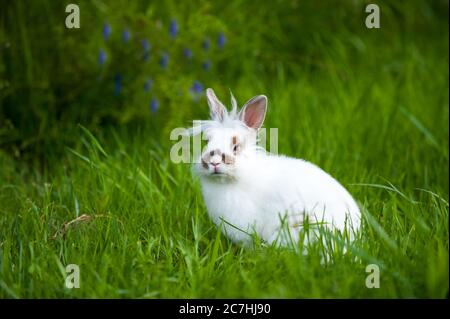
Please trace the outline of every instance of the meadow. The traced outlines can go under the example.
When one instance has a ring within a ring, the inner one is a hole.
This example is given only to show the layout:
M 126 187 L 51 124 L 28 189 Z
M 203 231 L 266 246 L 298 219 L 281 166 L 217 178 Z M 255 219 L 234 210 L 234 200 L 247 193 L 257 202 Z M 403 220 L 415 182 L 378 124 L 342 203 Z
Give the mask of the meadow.
M 181 4 L 114 1 L 80 1 L 81 25 L 80 31 L 64 29 L 64 3 L 40 0 L 26 7 L 22 0 L 4 5 L 0 18 L 0 250 L 0 298 L 448 298 L 449 250 L 448 214 L 449 206 L 448 1 L 401 3 L 381 0 L 381 29 L 366 29 L 363 1 L 286 2 L 277 0 L 261 6 L 236 0 L 223 2 L 199 1 Z M 324 264 L 320 244 L 311 247 L 307 255 L 263 244 L 256 239 L 252 250 L 239 247 L 223 236 L 209 219 L 200 194 L 200 186 L 188 164 L 173 164 L 168 155 L 173 144 L 168 135 L 174 127 L 189 127 L 194 119 L 206 119 L 209 111 L 203 94 L 205 87 L 213 87 L 221 100 L 228 103 L 230 89 L 240 105 L 256 94 L 267 94 L 269 101 L 265 127 L 278 128 L 278 153 L 310 160 L 337 178 L 355 196 L 363 211 L 363 232 L 346 253 L 338 248 Z M 80 289 L 68 289 L 65 285 L 67 264 L 77 264 L 80 269 Z M 380 288 L 366 288 L 366 266 L 374 263 L 380 267 Z

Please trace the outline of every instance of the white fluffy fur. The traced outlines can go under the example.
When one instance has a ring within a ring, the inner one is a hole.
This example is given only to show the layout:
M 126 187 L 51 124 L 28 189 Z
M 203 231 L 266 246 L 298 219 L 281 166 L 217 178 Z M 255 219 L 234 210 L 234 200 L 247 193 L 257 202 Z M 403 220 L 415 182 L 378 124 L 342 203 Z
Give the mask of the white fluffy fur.
M 256 145 L 257 128 L 249 128 L 243 120 L 243 112 L 252 106 L 252 99 L 237 113 L 235 101 L 232 97 L 233 110 L 229 113 L 217 99 L 212 90 L 208 89 L 207 94 L 213 120 L 204 122 L 200 127 L 194 128 L 194 133 L 203 132 L 209 141 L 202 155 L 208 154 L 214 149 L 226 154 L 233 154 L 232 140 L 235 135 L 239 142 L 239 153 L 234 158 L 234 164 L 220 164 L 219 171 L 214 174 L 213 166 L 202 164 L 200 159 L 194 166 L 195 173 L 200 176 L 203 197 L 209 214 L 215 224 L 220 225 L 225 233 L 235 242 L 249 245 L 252 241 L 251 233 L 256 232 L 260 238 L 269 243 L 275 242 L 284 246 L 291 240 L 298 240 L 302 223 L 306 216 L 310 223 L 320 222 L 330 229 L 357 231 L 360 225 L 360 211 L 355 201 L 345 188 L 332 177 L 317 166 L 304 160 L 269 154 Z M 283 232 L 283 223 L 289 227 L 290 239 Z M 264 96 L 260 96 L 259 101 L 268 101 Z M 264 118 L 264 114 L 259 114 Z

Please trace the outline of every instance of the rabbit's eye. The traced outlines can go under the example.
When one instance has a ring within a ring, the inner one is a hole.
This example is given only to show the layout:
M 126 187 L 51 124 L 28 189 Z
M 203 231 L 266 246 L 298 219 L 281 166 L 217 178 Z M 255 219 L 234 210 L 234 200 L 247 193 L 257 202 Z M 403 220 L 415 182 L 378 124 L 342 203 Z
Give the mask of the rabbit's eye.
M 232 139 L 232 146 L 234 155 L 236 155 L 240 150 L 240 144 L 238 143 L 237 136 L 233 136 Z

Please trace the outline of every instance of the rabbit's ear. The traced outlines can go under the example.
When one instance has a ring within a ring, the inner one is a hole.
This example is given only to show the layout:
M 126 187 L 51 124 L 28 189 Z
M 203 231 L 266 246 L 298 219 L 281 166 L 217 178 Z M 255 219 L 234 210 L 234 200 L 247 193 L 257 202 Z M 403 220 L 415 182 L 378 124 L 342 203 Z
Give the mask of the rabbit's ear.
M 249 127 L 258 130 L 262 125 L 264 121 L 267 108 L 267 97 L 264 95 L 258 95 L 249 100 L 242 108 L 239 114 L 239 119 L 245 123 Z
M 209 105 L 211 117 L 214 120 L 222 121 L 223 120 L 225 116 L 226 110 L 225 106 L 219 101 L 214 92 L 210 87 L 206 91 L 208 105 Z

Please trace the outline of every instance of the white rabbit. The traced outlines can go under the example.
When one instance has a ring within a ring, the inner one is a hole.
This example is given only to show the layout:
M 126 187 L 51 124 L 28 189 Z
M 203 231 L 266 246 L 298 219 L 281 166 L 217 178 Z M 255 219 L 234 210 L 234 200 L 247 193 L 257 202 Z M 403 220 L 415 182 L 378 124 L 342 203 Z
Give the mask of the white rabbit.
M 354 234 L 360 227 L 360 211 L 352 196 L 331 176 L 315 165 L 303 160 L 270 154 L 256 144 L 257 133 L 264 120 L 267 107 L 267 97 L 263 95 L 256 96 L 249 100 L 238 113 L 236 100 L 231 96 L 233 109 L 228 113 L 225 107 L 217 98 L 212 89 L 207 89 L 206 93 L 212 120 L 201 121 L 201 125 L 193 127 L 193 135 L 202 132 L 208 141 L 201 156 L 194 165 L 194 172 L 200 177 L 203 197 L 209 214 L 216 225 L 220 225 L 227 236 L 235 242 L 247 245 L 252 243 L 252 233 L 255 232 L 263 240 L 270 244 L 274 242 L 279 245 L 286 245 L 290 242 L 298 241 L 302 223 L 307 216 L 310 224 L 319 222 L 329 229 L 346 230 Z

